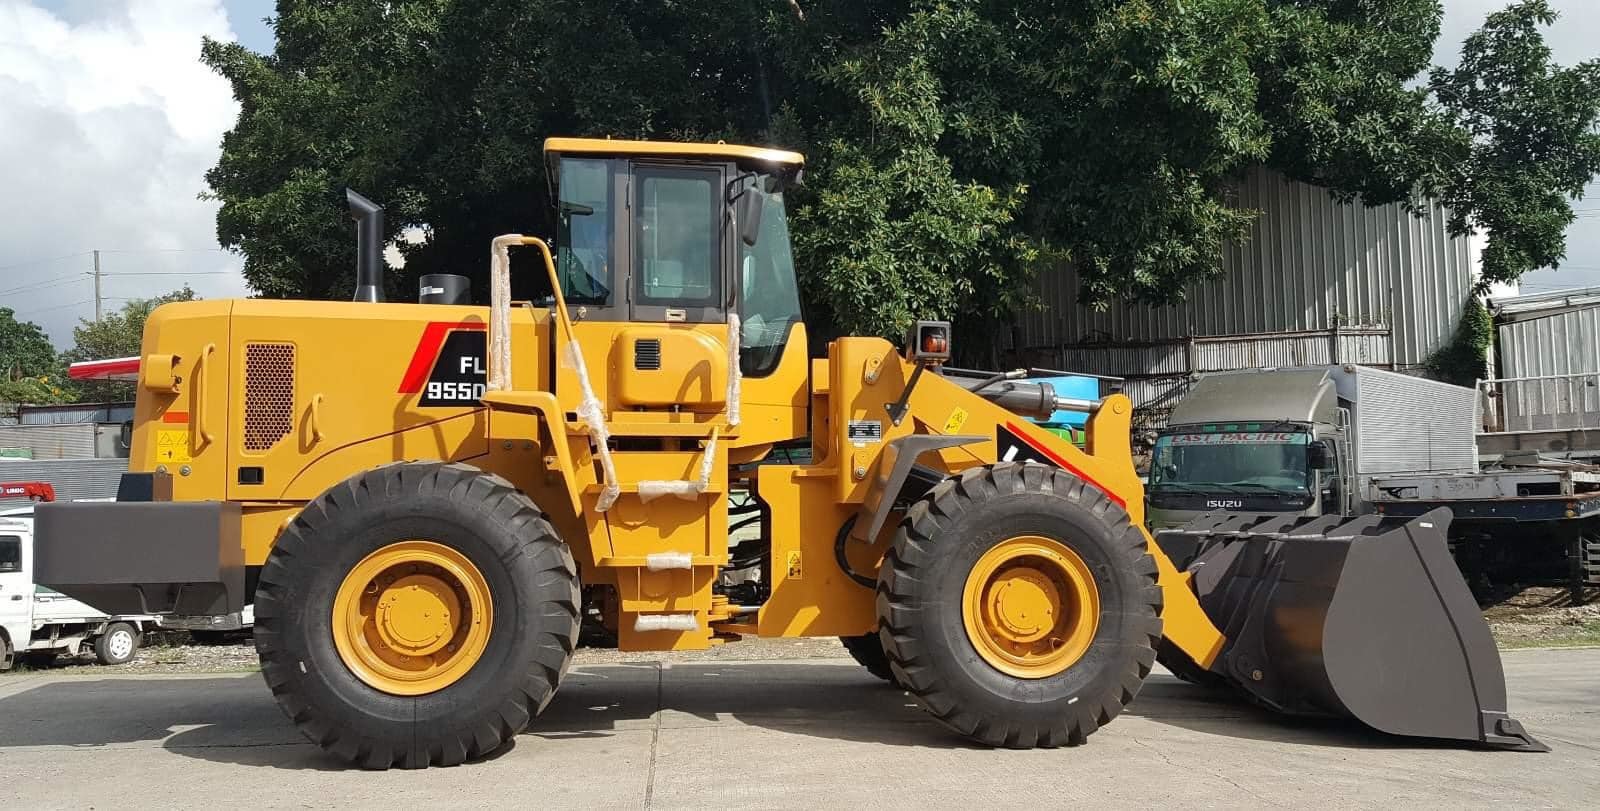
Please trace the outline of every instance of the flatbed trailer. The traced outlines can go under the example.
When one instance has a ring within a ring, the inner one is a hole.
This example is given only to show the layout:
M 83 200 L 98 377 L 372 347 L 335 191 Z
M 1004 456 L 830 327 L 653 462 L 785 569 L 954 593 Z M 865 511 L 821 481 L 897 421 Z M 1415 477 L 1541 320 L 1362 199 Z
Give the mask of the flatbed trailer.
M 1416 517 L 1442 506 L 1453 513 L 1451 544 L 1458 547 L 1476 540 L 1491 541 L 1503 548 L 1509 542 L 1556 544 L 1564 548 L 1569 582 L 1574 602 L 1582 602 L 1585 586 L 1600 585 L 1600 466 L 1573 464 L 1539 463 L 1486 470 L 1478 473 L 1389 476 L 1373 480 L 1373 506 L 1381 514 L 1398 518 Z M 1458 555 L 1474 555 L 1474 550 L 1462 549 Z

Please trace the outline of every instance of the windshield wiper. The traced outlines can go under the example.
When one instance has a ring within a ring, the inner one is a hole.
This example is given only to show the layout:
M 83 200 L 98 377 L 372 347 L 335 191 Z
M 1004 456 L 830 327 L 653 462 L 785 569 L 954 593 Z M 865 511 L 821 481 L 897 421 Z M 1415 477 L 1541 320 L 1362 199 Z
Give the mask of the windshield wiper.
M 1276 493 L 1286 495 L 1302 495 L 1305 491 L 1289 488 L 1280 487 L 1254 482 L 1236 482 L 1225 486 L 1237 488 L 1252 488 L 1257 491 L 1262 491 Z
M 1151 485 L 1151 489 L 1170 488 L 1190 492 L 1204 494 L 1210 494 L 1218 491 L 1236 493 L 1241 493 L 1245 491 L 1233 485 L 1216 483 L 1206 483 L 1202 484 L 1182 482 L 1158 482 Z

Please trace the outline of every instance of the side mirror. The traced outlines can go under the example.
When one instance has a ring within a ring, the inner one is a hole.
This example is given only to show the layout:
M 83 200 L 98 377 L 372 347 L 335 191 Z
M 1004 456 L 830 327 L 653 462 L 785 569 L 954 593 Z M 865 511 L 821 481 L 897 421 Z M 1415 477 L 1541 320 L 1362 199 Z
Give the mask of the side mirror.
M 762 213 L 764 208 L 764 197 L 752 187 L 742 192 L 737 199 L 736 214 L 739 236 L 744 245 L 752 247 L 756 245 L 759 237 Z
M 1318 440 L 1310 443 L 1307 450 L 1308 468 L 1315 470 L 1328 470 L 1333 468 L 1333 459 L 1326 441 Z

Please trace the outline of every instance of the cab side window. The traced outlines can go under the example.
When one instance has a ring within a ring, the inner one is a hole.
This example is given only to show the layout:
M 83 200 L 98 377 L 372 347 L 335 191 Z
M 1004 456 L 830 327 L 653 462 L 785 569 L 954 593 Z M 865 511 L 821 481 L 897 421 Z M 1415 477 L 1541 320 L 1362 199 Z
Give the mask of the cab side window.
M 21 539 L 16 536 L 0 536 L 0 573 L 13 573 L 22 571 L 22 550 Z
M 557 236 L 557 263 L 564 296 L 572 303 L 606 306 L 611 303 L 613 283 L 612 274 L 613 218 L 611 164 L 605 160 L 564 158 L 560 165 Z

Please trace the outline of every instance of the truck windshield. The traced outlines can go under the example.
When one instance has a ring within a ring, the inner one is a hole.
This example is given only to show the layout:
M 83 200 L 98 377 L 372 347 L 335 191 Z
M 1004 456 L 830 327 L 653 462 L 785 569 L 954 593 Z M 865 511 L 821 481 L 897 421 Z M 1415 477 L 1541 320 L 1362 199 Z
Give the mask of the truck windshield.
M 1300 495 L 1309 493 L 1308 443 L 1309 433 L 1302 430 L 1240 430 L 1241 426 L 1202 425 L 1184 427 L 1159 435 L 1154 449 L 1150 473 L 1152 489 L 1228 492 L 1272 492 Z

